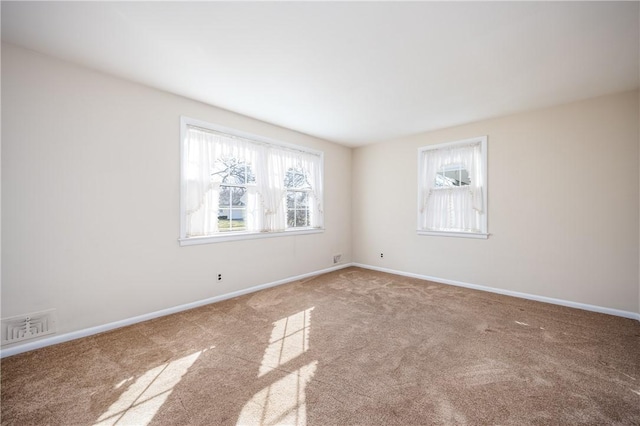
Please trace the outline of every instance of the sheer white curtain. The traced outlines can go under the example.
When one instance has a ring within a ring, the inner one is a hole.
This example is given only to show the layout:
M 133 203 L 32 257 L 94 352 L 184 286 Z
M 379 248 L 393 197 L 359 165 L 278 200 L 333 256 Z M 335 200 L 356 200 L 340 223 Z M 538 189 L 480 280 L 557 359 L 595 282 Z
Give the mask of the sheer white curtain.
M 286 153 L 275 147 L 268 146 L 263 149 L 264 156 L 262 160 L 263 180 L 257 185 L 264 201 L 264 209 L 263 232 L 273 232 L 284 231 L 286 228 L 286 211 L 285 198 L 286 194 L 285 181 L 285 176 L 290 164 L 289 157 Z
M 420 197 L 420 229 L 426 230 L 441 231 L 481 232 L 481 215 L 484 211 L 482 191 L 483 192 L 481 148 L 480 143 L 476 144 L 428 150 L 422 151 L 422 157 L 420 175 L 422 186 Z M 446 187 L 436 187 L 436 174 L 448 166 L 460 166 L 467 170 L 471 181 L 469 185 Z
M 267 232 L 273 232 L 284 231 L 287 226 L 287 214 L 285 178 L 289 169 L 302 169 L 306 174 L 311 185 L 310 198 L 310 206 L 311 226 L 320 229 L 323 225 L 323 181 L 321 156 L 273 146 L 269 146 L 261 150 L 264 154 L 263 167 L 264 172 L 261 176 L 261 181 L 257 186 L 264 202 L 264 215 L 262 231 Z
M 257 161 L 258 154 L 254 145 L 248 141 L 188 127 L 184 150 L 185 204 L 186 226 L 186 237 L 213 235 L 218 231 L 218 224 L 220 187 L 223 182 L 224 174 L 215 173 L 224 170 L 225 166 L 221 164 L 220 159 L 232 158 L 248 164 L 253 170 Z M 247 185 L 247 191 L 244 198 L 246 210 L 245 226 L 247 230 L 254 231 L 259 230 L 261 215 L 259 214 L 260 206 L 259 194 L 253 185 Z
M 471 187 L 473 199 L 473 207 L 478 213 L 483 214 L 485 213 L 484 198 L 484 188 L 485 182 L 483 181 L 482 158 L 481 145 L 479 143 L 473 147 L 473 152 L 471 156 L 471 164 L 469 170 L 471 181 Z
M 445 156 L 445 162 L 444 167 L 448 164 L 461 164 L 467 171 L 471 180 L 470 185 L 464 187 L 470 191 L 472 199 L 471 207 L 479 213 L 483 213 L 484 209 L 482 192 L 483 188 L 482 175 L 482 166 L 481 147 L 480 142 L 472 145 L 458 147 L 450 150 Z
M 309 196 L 311 226 L 315 228 L 321 228 L 324 226 L 323 185 L 323 173 L 322 160 L 320 156 L 306 153 L 300 155 L 300 163 L 303 170 L 307 173 L 311 189 Z
M 208 235 L 217 231 L 217 222 L 219 197 L 218 192 L 219 184 L 214 184 L 211 174 L 216 160 L 214 143 L 212 143 L 210 134 L 188 127 L 187 134 L 187 140 L 184 146 L 183 159 L 185 202 L 186 228 L 186 236 L 188 237 Z
M 312 200 L 311 215 L 312 226 L 319 228 L 323 226 L 323 191 L 322 160 L 320 156 L 278 146 L 255 142 L 193 127 L 187 127 L 183 156 L 183 177 L 184 175 L 186 237 L 208 236 L 219 232 L 218 225 L 220 189 L 226 183 L 241 185 L 247 188 L 243 199 L 246 210 L 245 227 L 248 232 L 283 232 L 287 226 L 287 214 L 285 177 L 289 169 L 299 167 L 305 170 L 312 188 L 310 194 Z M 255 182 L 224 181 L 230 176 L 225 171 L 229 166 L 225 161 L 230 159 L 242 163 L 246 163 L 255 177 Z

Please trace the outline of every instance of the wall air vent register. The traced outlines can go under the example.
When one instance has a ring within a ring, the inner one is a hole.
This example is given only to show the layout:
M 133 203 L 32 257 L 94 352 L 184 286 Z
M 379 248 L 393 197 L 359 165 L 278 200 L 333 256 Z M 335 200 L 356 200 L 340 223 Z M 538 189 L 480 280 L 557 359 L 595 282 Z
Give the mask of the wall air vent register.
M 10 344 L 42 336 L 52 334 L 56 332 L 56 309 L 49 310 L 1 319 L 2 331 L 2 335 L 1 339 L 2 345 Z

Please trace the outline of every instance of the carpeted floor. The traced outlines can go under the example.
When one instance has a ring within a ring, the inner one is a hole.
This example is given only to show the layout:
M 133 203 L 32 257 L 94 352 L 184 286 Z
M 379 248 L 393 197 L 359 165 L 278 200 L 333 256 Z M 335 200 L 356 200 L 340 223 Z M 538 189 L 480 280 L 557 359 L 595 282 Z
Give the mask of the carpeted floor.
M 640 424 L 640 324 L 636 321 L 360 269 L 350 268 L 87 338 L 3 359 L 1 366 L 1 425 L 81 425 L 100 424 L 142 425 L 293 424 L 301 425 L 534 424 Z

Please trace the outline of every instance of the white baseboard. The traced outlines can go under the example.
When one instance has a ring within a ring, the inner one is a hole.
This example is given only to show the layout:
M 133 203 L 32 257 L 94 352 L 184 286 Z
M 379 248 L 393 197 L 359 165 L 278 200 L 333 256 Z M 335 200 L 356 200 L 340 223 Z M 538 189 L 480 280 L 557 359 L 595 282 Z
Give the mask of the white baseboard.
M 575 302 L 559 299 L 519 292 L 468 283 L 424 275 L 406 272 L 364 264 L 356 263 L 352 263 L 352 266 L 414 278 L 445 284 L 468 288 L 521 298 L 574 308 L 601 313 L 632 319 L 640 320 L 640 313 L 637 313 Z
M 440 283 L 484 291 L 537 301 L 632 319 L 640 320 L 640 313 L 637 313 L 542 296 L 479 285 L 435 277 L 357 263 L 346 263 L 329 268 L 291 277 L 276 281 L 197 301 L 102 325 L 45 338 L 35 341 L 0 349 L 0 358 L 6 357 L 60 343 L 82 338 L 156 318 L 244 295 L 272 287 L 352 266 Z
M 0 358 L 6 357 L 60 343 L 66 342 L 134 324 L 202 306 L 236 297 L 272 287 L 341 269 L 351 266 L 350 262 L 329 268 L 291 277 L 276 281 L 251 287 L 225 294 L 177 306 L 113 322 L 106 324 L 45 338 L 35 341 L 0 349 Z

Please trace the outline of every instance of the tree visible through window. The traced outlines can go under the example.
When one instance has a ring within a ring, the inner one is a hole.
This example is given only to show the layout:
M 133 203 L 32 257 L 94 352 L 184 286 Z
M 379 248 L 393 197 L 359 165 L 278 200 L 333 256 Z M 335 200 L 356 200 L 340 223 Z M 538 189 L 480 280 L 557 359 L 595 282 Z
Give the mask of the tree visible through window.
M 296 168 L 290 168 L 287 172 L 285 179 L 287 210 L 287 227 L 291 228 L 300 227 L 310 227 L 309 191 L 312 189 L 304 169 L 298 167 Z
M 236 158 L 228 157 L 217 159 L 215 166 L 215 171 L 211 174 L 220 180 L 218 222 L 218 228 L 220 232 L 231 231 L 242 231 L 246 230 L 245 222 L 247 209 L 246 205 L 247 185 L 255 185 L 255 176 L 249 164 Z
M 181 121 L 182 153 L 181 184 L 181 225 L 180 244 L 187 245 L 236 239 L 259 238 L 268 233 L 304 233 L 321 232 L 323 228 L 323 156 L 320 152 L 298 146 L 274 143 L 265 138 L 183 117 Z

